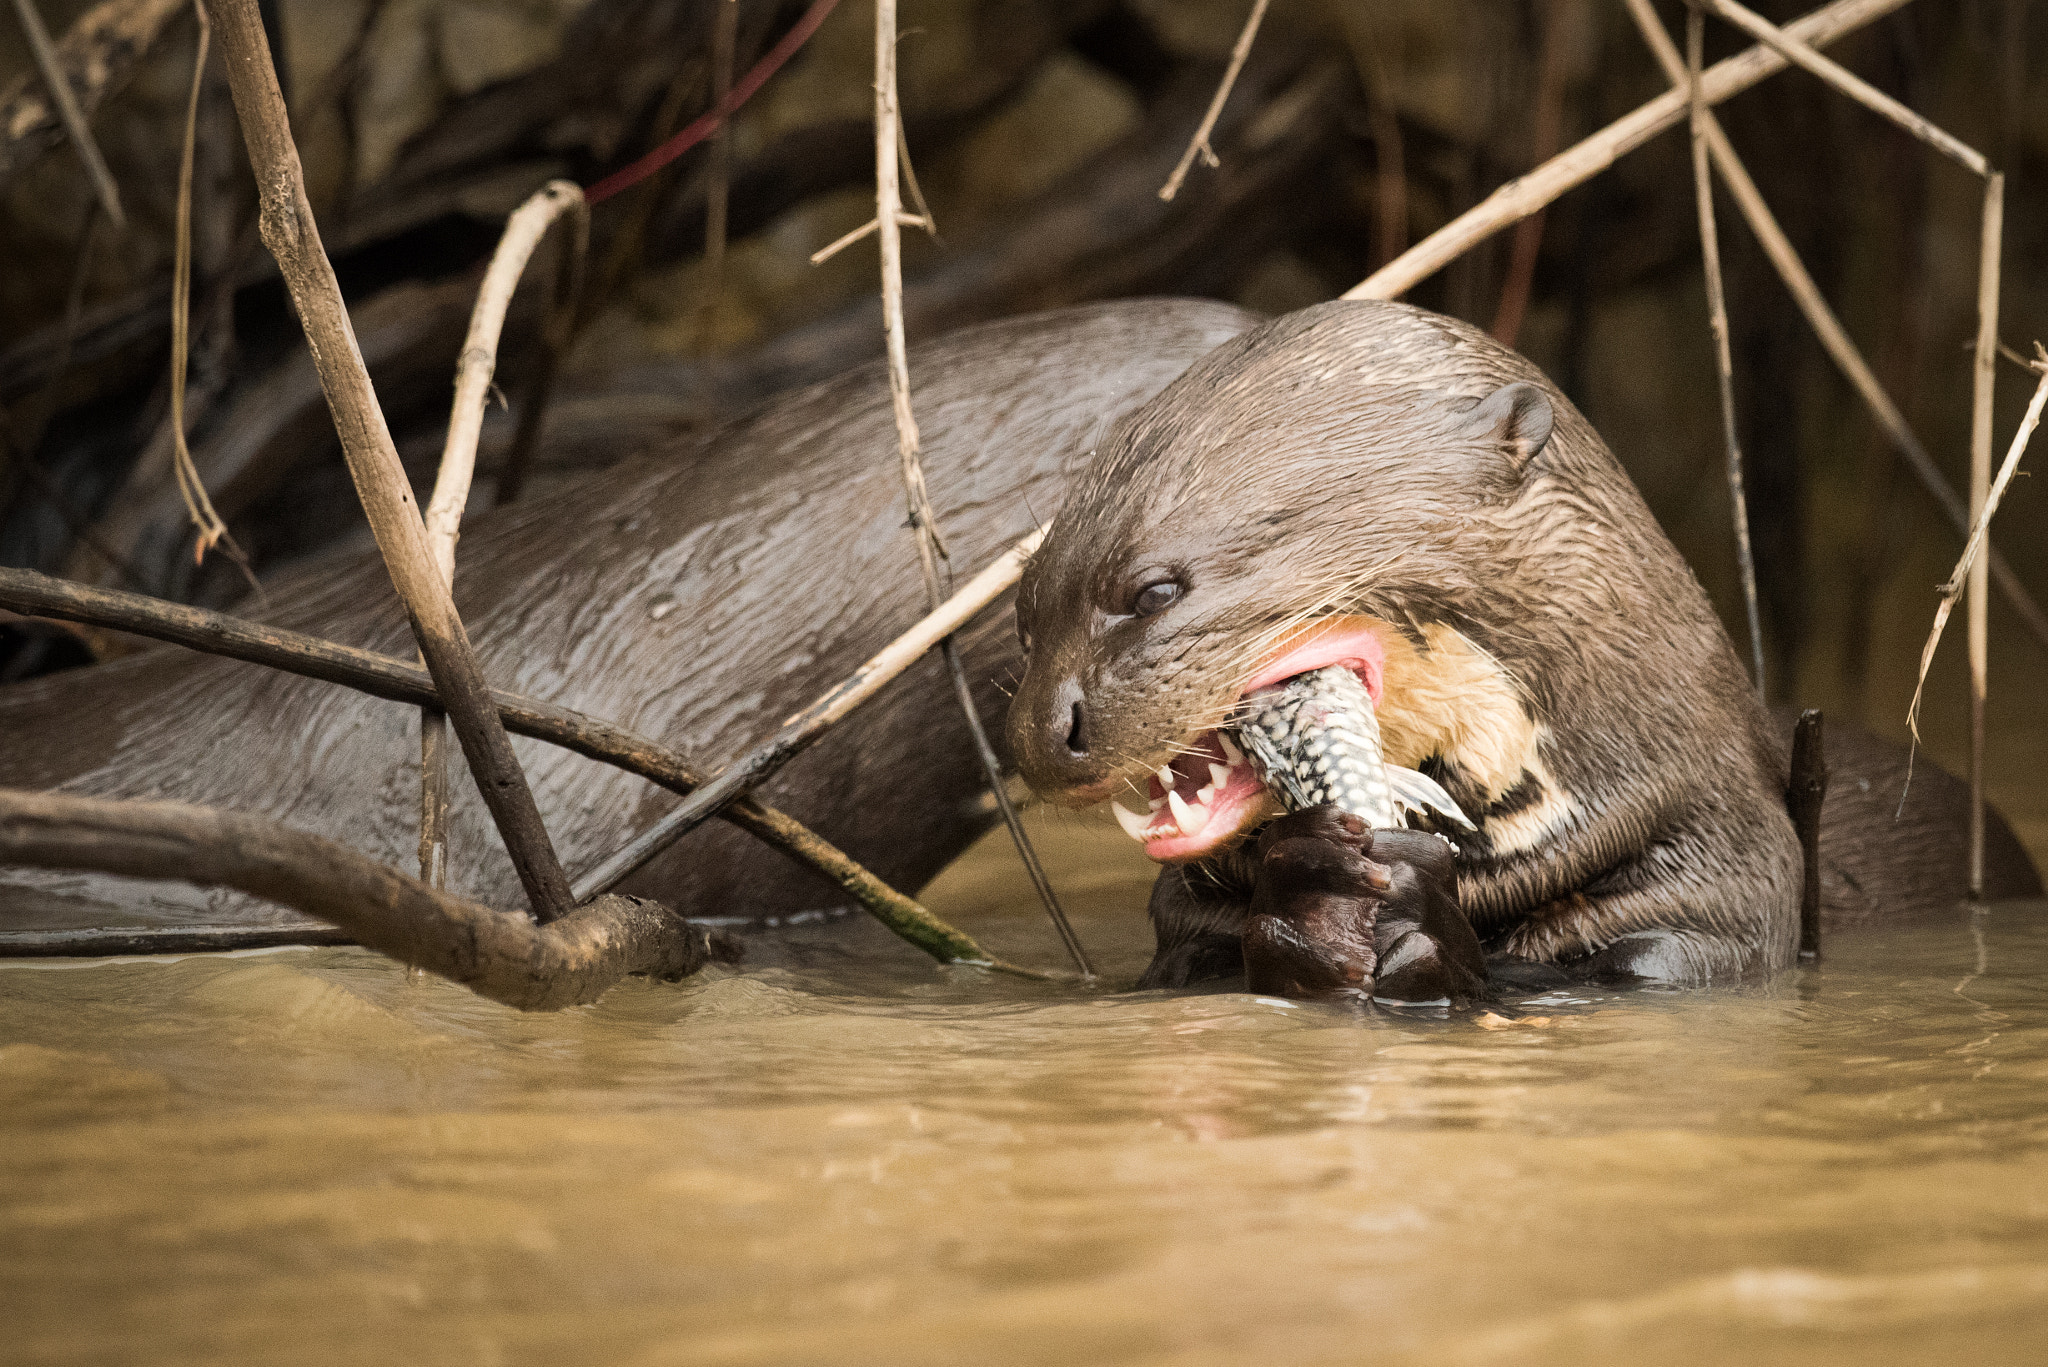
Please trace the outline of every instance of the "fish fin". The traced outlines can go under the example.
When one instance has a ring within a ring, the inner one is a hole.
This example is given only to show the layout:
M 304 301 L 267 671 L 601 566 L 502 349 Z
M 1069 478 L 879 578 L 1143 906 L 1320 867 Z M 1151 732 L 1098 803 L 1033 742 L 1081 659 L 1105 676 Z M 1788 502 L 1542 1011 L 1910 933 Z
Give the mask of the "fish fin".
M 1467 830 L 1476 832 L 1477 828 L 1445 790 L 1432 779 L 1416 770 L 1389 765 L 1384 769 L 1397 811 L 1404 808 L 1439 816 Z

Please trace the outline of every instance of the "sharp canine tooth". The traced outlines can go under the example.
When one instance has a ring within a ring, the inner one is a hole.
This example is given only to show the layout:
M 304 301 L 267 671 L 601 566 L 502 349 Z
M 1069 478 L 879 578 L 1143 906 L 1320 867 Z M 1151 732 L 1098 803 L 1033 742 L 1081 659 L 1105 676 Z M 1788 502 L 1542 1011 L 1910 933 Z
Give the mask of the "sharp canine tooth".
M 1213 788 L 1219 791 L 1228 785 L 1230 778 L 1230 768 L 1224 765 L 1209 763 L 1208 768 Z
M 1111 803 L 1112 810 L 1121 827 L 1131 837 L 1141 841 L 1145 839 L 1144 831 L 1148 823 L 1147 818 L 1125 808 L 1119 803 Z
M 1170 791 L 1176 786 L 1176 780 L 1170 766 L 1162 764 L 1156 772 L 1156 776 L 1162 787 Z
M 1203 811 L 1203 820 L 1197 821 L 1194 816 L 1194 809 L 1174 791 L 1170 790 L 1167 796 L 1168 805 L 1182 834 L 1191 834 L 1197 831 L 1206 823 L 1207 813 Z
M 1232 767 L 1241 765 L 1246 761 L 1243 753 L 1227 734 L 1219 731 L 1217 737 L 1229 763 Z

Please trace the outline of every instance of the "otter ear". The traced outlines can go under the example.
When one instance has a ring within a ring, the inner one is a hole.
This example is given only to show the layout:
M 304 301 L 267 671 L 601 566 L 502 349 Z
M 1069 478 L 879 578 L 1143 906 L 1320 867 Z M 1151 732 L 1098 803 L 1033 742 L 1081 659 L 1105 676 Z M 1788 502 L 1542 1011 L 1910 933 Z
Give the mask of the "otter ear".
M 1525 383 L 1511 383 L 1496 390 L 1479 403 L 1469 414 L 1470 429 L 1478 439 L 1500 446 L 1518 473 L 1524 470 L 1547 445 L 1553 430 L 1554 416 L 1550 401 L 1538 387 Z

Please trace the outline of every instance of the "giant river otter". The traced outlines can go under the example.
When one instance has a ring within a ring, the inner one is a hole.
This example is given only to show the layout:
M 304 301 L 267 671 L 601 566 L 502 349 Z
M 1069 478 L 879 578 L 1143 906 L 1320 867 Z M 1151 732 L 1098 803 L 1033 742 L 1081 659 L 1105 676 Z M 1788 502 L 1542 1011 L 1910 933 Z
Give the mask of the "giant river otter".
M 1801 858 L 1785 805 L 1782 733 L 1758 701 L 1704 594 L 1597 433 L 1533 365 L 1468 325 L 1395 302 L 1338 302 L 1276 320 L 1226 343 L 1117 426 L 1065 502 L 1018 589 L 1017 621 L 1028 664 L 1010 711 L 1009 738 L 1022 774 L 1045 796 L 1080 805 L 1138 792 L 1152 811 L 1121 818 L 1164 869 L 1151 899 L 1159 950 L 1143 982 L 1158 987 L 1246 971 L 1254 989 L 1300 993 L 1363 990 L 1398 1000 L 1472 996 L 1486 976 L 1481 950 L 1611 978 L 1703 982 L 1781 969 L 1797 952 Z M 1227 729 L 1247 692 L 1332 664 L 1356 670 L 1374 699 L 1388 762 L 1433 776 L 1478 827 L 1472 832 L 1373 831 L 1327 807 L 1282 816 Z M 1823 835 L 1829 902 L 1837 914 L 1962 893 L 1959 785 L 1923 764 L 1911 821 L 1890 823 L 1900 775 L 1874 744 L 1852 733 L 1835 746 L 1838 792 Z M 2009 830 L 1994 821 L 1991 895 L 2033 894 L 2040 884 Z
M 886 373 L 879 362 L 783 398 L 718 431 L 468 522 L 459 549 L 454 594 L 493 684 L 613 718 L 714 768 L 762 738 L 922 616 L 926 600 L 904 514 Z M 340 840 L 405 870 L 415 866 L 417 710 L 239 663 L 161 648 L 133 658 L 0 689 L 0 786 L 125 798 L 169 799 L 261 814 Z M 1077 308 L 968 329 L 916 349 L 911 369 L 932 497 L 961 574 L 979 568 L 1053 512 L 1097 436 L 1215 346 L 1258 320 L 1225 304 L 1149 299 Z M 923 663 L 792 764 L 763 793 L 898 887 L 917 889 L 989 826 L 982 777 L 937 658 Z M 304 919 L 234 893 L 86 875 L 0 869 L 0 929 L 213 924 L 300 926 Z M 762 917 L 842 903 L 842 892 L 751 838 L 714 822 L 625 885 L 694 916 Z M 679 801 L 651 784 L 543 744 L 513 738 L 572 879 Z M 376 555 L 356 552 L 272 583 L 270 621 L 353 644 L 410 656 L 411 638 Z M 517 882 L 472 784 L 457 777 L 449 887 L 497 906 L 522 906 Z M 987 613 L 963 638 L 984 714 L 997 719 L 1017 663 L 1008 613 Z
M 911 367 L 932 495 L 961 571 L 977 568 L 1058 507 L 1053 533 L 1022 586 L 1025 669 L 1007 615 L 989 613 L 966 636 L 966 660 L 990 714 L 1022 672 L 1010 729 L 1016 762 L 1035 786 L 1070 801 L 1105 798 L 1166 761 L 1181 807 L 1208 791 L 1201 825 L 1147 842 L 1170 865 L 1153 899 L 1161 950 L 1145 981 L 1164 986 L 1251 967 L 1255 984 L 1305 992 L 1355 973 L 1382 996 L 1465 993 L 1485 970 L 1471 926 L 1495 953 L 1684 980 L 1782 964 L 1791 954 L 1796 857 L 1782 805 L 1778 742 L 1695 583 L 1591 429 L 1529 364 L 1464 326 L 1395 304 L 1333 304 L 1269 324 L 1218 303 L 1142 299 L 974 327 L 915 350 Z M 878 363 L 780 400 L 727 428 L 470 523 L 461 544 L 455 594 L 493 683 L 616 719 L 714 767 L 758 739 L 916 619 L 925 600 L 902 511 L 886 377 Z M 165 649 L 0 690 L 0 786 L 193 802 L 272 816 L 409 868 L 414 850 L 416 710 L 251 666 Z M 900 887 L 918 888 L 991 822 L 964 731 L 936 660 L 920 667 L 784 771 L 764 794 Z M 1260 790 L 1234 769 L 1214 784 L 1212 728 L 1246 688 L 1333 661 L 1358 669 L 1376 698 L 1389 760 L 1436 776 L 1481 826 L 1454 855 L 1431 834 L 1361 830 L 1325 809 L 1271 821 Z M 1831 729 L 1830 904 L 1838 912 L 1961 895 L 1956 784 L 1921 764 L 1904 825 L 1890 824 L 1902 764 Z M 304 920 L 229 892 L 15 869 L 0 871 L 0 929 L 208 924 L 299 928 Z M 839 901 L 836 890 L 734 830 L 700 830 L 627 885 L 695 916 L 766 916 Z M 649 824 L 677 799 L 646 783 L 541 744 L 514 739 L 572 877 Z M 277 623 L 397 654 L 411 645 L 381 565 L 360 553 L 334 557 L 271 585 Z M 518 906 L 517 882 L 465 778 L 455 798 L 450 887 L 498 905 Z M 2007 831 L 1993 823 L 1997 892 L 2038 887 Z

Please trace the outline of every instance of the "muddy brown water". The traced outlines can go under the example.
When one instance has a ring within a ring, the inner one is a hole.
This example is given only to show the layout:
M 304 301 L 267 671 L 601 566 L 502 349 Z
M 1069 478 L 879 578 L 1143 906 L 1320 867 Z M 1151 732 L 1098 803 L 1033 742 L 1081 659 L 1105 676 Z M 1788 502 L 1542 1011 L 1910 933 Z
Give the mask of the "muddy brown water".
M 628 983 L 593 1008 L 525 1018 L 354 949 L 0 967 L 0 1361 L 30 1363 L 847 1364 L 2017 1362 L 2048 1356 L 2048 904 L 2007 904 L 1834 938 L 1825 964 L 1753 990 L 1551 994 L 1502 1019 L 1358 1013 L 1238 995 L 1122 994 L 937 969 L 863 925 L 819 921 L 786 929 L 748 964 L 673 986 Z M 1143 966 L 1145 864 L 1092 824 L 1040 822 L 1080 928 L 1115 982 Z M 987 842 L 940 880 L 929 900 L 1001 951 L 1049 965 L 1057 949 L 1005 847 Z

